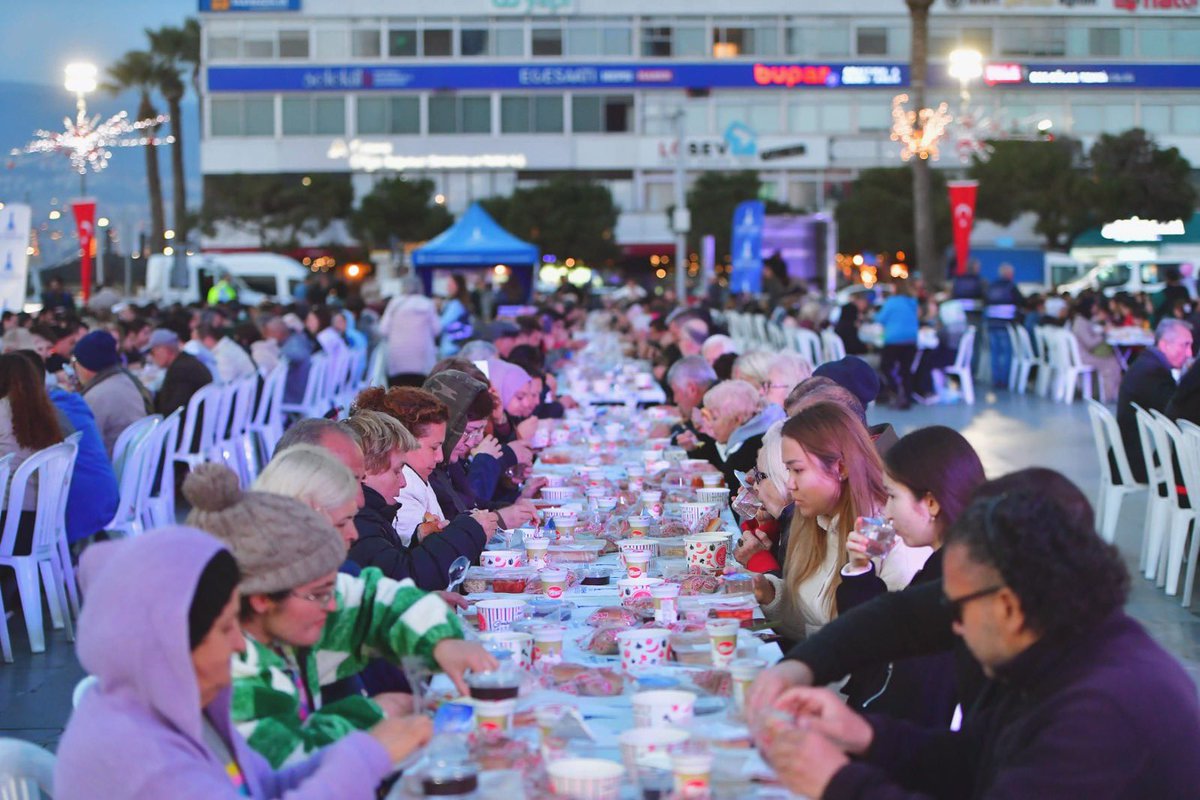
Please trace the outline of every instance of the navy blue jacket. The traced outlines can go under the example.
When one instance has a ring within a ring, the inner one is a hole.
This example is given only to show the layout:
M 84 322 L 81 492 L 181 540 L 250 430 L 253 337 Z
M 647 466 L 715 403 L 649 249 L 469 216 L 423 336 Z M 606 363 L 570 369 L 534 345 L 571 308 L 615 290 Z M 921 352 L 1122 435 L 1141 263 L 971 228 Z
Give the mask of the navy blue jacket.
M 1123 800 L 1200 797 L 1200 705 L 1194 683 L 1173 657 L 1156 644 L 1138 623 L 1119 610 L 1091 630 L 1071 638 L 1045 637 L 1003 668 L 981 697 L 976 711 L 960 733 L 933 731 L 883 717 L 870 717 L 875 737 L 865 760 L 849 764 L 836 773 L 823 795 L 824 800 L 895 800 L 928 797 L 942 798 Z
M 369 486 L 362 485 L 365 503 L 354 519 L 359 539 L 350 547 L 349 558 L 361 567 L 377 567 L 388 577 L 398 581 L 410 577 L 418 587 L 427 591 L 443 590 L 447 588 L 450 564 L 460 556 L 464 556 L 476 564 L 487 540 L 483 527 L 468 514 L 459 514 L 444 529 L 421 540 L 415 535 L 407 548 L 391 525 L 395 515 L 395 505 L 387 503 L 385 498 Z

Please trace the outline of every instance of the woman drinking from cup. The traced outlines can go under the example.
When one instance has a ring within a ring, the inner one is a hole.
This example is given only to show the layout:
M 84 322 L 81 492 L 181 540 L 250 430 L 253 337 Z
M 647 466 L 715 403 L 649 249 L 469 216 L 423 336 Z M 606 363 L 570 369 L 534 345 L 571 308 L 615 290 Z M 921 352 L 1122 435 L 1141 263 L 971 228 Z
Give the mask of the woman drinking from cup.
M 885 455 L 883 482 L 888 497 L 882 513 L 890 520 L 898 538 L 910 548 L 934 548 L 934 552 L 912 579 L 912 584 L 941 580 L 942 562 L 941 546 L 946 532 L 964 510 L 985 477 L 979 457 L 966 439 L 951 427 L 933 426 L 914 431 L 899 440 Z M 947 653 L 883 664 L 853 673 L 843 690 L 851 706 L 874 713 L 884 713 L 932 727 L 948 728 L 957 700 L 953 654 Z M 856 575 L 855 580 L 843 580 L 837 594 L 838 608 L 843 612 L 888 590 L 867 554 L 872 544 L 859 532 L 852 532 L 847 538 L 848 562 L 843 573 Z
M 781 454 L 788 473 L 787 487 L 795 507 L 784 555 L 782 577 L 767 575 L 755 579 L 755 593 L 768 619 L 781 621 L 776 629 L 789 638 L 801 639 L 837 615 L 842 584 L 871 578 L 870 573 L 847 570 L 851 556 L 846 543 L 858 517 L 877 517 L 886 499 L 881 462 L 862 421 L 838 404 L 818 403 L 801 410 L 783 425 Z M 876 558 L 871 566 L 890 590 L 905 587 L 930 553 L 928 548 L 914 549 L 898 542 L 889 554 Z

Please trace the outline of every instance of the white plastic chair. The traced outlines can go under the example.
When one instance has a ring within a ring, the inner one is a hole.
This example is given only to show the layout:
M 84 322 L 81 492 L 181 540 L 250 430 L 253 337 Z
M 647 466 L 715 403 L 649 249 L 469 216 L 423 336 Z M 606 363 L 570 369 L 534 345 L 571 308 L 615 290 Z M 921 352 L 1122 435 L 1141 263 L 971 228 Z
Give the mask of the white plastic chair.
M 1087 403 L 1101 474 L 1097 505 L 1097 527 L 1104 540 L 1111 543 L 1115 540 L 1116 529 L 1124 499 L 1130 494 L 1147 490 L 1147 485 L 1134 479 L 1117 422 L 1111 411 L 1106 406 L 1094 399 L 1088 398 Z M 1115 459 L 1118 474 L 1112 473 L 1112 463 Z
M 1186 444 L 1184 449 L 1190 454 L 1191 463 L 1184 468 L 1184 478 L 1189 497 L 1194 505 L 1200 502 L 1200 427 L 1187 420 L 1181 420 L 1177 423 L 1184 435 Z M 1196 577 L 1197 561 L 1200 556 L 1200 531 L 1193 528 L 1190 547 L 1188 553 L 1184 588 L 1181 597 L 1181 605 L 1186 608 L 1190 606 L 1193 595 Z
M 821 332 L 820 338 L 822 342 L 824 353 L 824 358 L 822 363 L 840 360 L 846 356 L 846 352 L 844 340 L 831 328 L 827 328 Z M 814 363 L 814 367 L 820 365 Z
M 3 530 L 0 534 L 0 565 L 14 569 L 32 653 L 44 652 L 45 646 L 41 600 L 43 585 L 53 625 L 56 629 L 65 627 L 69 639 L 74 640 L 73 626 L 66 588 L 67 580 L 62 555 L 65 546 L 65 509 L 79 438 L 78 432 L 62 442 L 36 452 L 19 465 L 13 475 L 7 503 Z M 14 555 L 25 496 L 29 491 L 36 494 L 35 519 L 30 553 Z M 30 482 L 36 475 L 36 488 Z
M 99 681 L 94 675 L 87 675 L 79 681 L 74 688 L 72 694 L 72 709 L 77 708 L 84 697 L 88 692 L 98 685 Z
M 972 368 L 972 359 L 976 335 L 976 326 L 969 326 L 959 341 L 954 364 L 943 369 L 943 373 L 956 376 L 960 382 L 963 398 L 968 405 L 973 405 L 975 401 Z
M 388 384 L 387 363 L 387 342 L 380 342 L 372 352 L 369 360 L 366 378 L 366 386 L 386 388 Z
M 142 527 L 146 530 L 176 524 L 174 456 L 182 422 L 183 409 L 176 409 L 149 433 L 146 444 L 147 455 L 140 488 L 141 496 L 139 503 L 143 510 Z
M 1047 332 L 1053 330 L 1047 326 L 1036 326 L 1034 334 L 1034 341 L 1036 353 L 1036 364 L 1038 368 L 1035 384 L 1036 391 L 1039 396 L 1048 397 L 1052 388 L 1054 377 L 1054 365 L 1051 358 L 1051 349 L 1048 339 Z
M 151 431 L 163 418 L 159 415 L 151 415 L 135 422 L 123 430 L 114 446 L 114 465 L 119 487 L 119 505 L 113 519 L 105 527 L 105 531 L 122 533 L 125 537 L 140 535 L 144 530 L 142 520 L 144 516 L 143 473 L 152 454 L 148 445 Z
M 1086 397 L 1091 398 L 1097 397 L 1093 390 L 1095 379 L 1095 367 L 1083 363 L 1079 349 L 1078 340 L 1069 329 L 1055 329 L 1052 340 L 1057 357 L 1059 372 L 1057 400 L 1068 404 L 1074 401 L 1077 385 Z M 1098 399 L 1104 400 L 1103 396 L 1099 395 Z
M 1136 404 L 1132 404 L 1136 417 L 1141 448 L 1148 478 L 1148 491 L 1145 524 L 1145 535 L 1141 551 L 1140 566 L 1146 579 L 1153 580 L 1157 574 L 1161 554 L 1164 531 L 1170 519 L 1173 502 L 1171 496 L 1175 490 L 1173 476 L 1167 477 L 1172 470 L 1170 449 L 1165 432 L 1160 431 L 1157 421 L 1151 414 Z
M 13 657 L 10 638 L 7 623 L 7 612 L 4 605 L 2 592 L 0 592 L 0 655 L 6 663 L 13 663 Z M 4 499 L 14 455 L 10 453 L 0 458 L 0 509 L 4 508 Z
M 1188 537 L 1200 519 L 1200 510 L 1195 506 L 1200 494 L 1200 484 L 1193 468 L 1194 454 L 1189 447 L 1190 441 L 1173 421 L 1157 410 L 1150 410 L 1166 440 L 1166 450 L 1174 455 L 1174 462 L 1168 462 L 1165 467 L 1169 480 L 1170 514 L 1168 519 L 1166 547 L 1160 551 L 1160 570 L 1156 578 L 1157 585 L 1165 586 L 1167 596 L 1175 596 L 1179 589 L 1179 580 Z M 1178 463 L 1186 494 L 1177 491 L 1174 463 Z M 1191 504 L 1185 504 L 1185 499 L 1191 499 Z
M 251 445 L 249 433 L 250 418 L 254 410 L 254 403 L 258 388 L 257 375 L 251 375 L 228 384 L 222 389 L 221 414 L 217 421 L 216 442 L 212 460 L 223 463 L 238 474 L 243 487 L 249 486 L 253 478 L 251 458 L 247 451 Z
M 215 383 L 211 383 L 200 388 L 189 400 L 182 424 L 182 432 L 172 459 L 185 465 L 190 469 L 211 459 L 216 449 L 218 425 L 220 419 L 224 416 L 222 404 L 231 400 L 225 393 L 225 386 Z
M 1010 375 L 1010 390 L 1023 394 L 1027 392 L 1030 375 L 1034 367 L 1038 365 L 1038 358 L 1034 350 L 1031 338 L 1024 326 L 1015 324 L 1012 328 L 1016 342 L 1013 360 L 1013 371 Z
M 299 418 L 316 417 L 324 417 L 331 408 L 331 403 L 327 393 L 327 376 L 329 360 L 325 354 L 317 353 L 310 357 L 310 365 L 303 397 L 299 403 L 282 403 L 281 408 L 284 412 Z
M 823 362 L 822 343 L 820 337 L 814 332 L 806 328 L 797 327 L 790 329 L 794 349 L 814 367 L 818 366 Z
M 52 753 L 30 742 L 12 738 L 0 739 L 0 797 L 4 800 L 36 800 L 40 798 L 54 798 L 54 783 L 53 778 L 56 760 Z
M 284 417 L 282 405 L 288 370 L 287 361 L 281 361 L 265 376 L 255 413 L 249 424 L 249 430 L 255 445 L 256 456 L 260 467 L 268 463 L 277 443 L 284 433 Z

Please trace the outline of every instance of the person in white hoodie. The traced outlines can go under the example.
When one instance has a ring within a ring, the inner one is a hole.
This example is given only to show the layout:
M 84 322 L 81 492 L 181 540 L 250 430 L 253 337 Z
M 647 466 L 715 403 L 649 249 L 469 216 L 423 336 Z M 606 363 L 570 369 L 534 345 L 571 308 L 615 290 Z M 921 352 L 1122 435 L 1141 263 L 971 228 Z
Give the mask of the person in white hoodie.
M 388 381 L 391 386 L 420 386 L 438 360 L 437 338 L 442 330 L 437 308 L 431 299 L 414 291 L 393 298 L 388 304 L 379 323 L 378 332 L 382 340 L 386 341 Z

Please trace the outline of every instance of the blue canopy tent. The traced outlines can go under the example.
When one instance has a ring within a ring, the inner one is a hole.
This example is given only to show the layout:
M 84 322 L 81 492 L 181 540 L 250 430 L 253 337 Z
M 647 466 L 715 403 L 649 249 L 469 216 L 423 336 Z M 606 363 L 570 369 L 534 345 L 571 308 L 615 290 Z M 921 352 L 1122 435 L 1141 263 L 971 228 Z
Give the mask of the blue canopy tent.
M 412 254 L 412 263 L 422 281 L 426 293 L 431 294 L 435 269 L 460 272 L 494 269 L 498 265 L 504 265 L 510 269 L 510 280 L 516 280 L 523 289 L 522 296 L 526 298 L 531 296 L 534 279 L 534 270 L 540 260 L 540 252 L 536 246 L 517 238 L 501 227 L 479 204 L 475 203 L 453 225 L 426 244 L 414 250 Z

